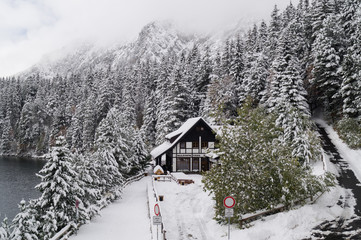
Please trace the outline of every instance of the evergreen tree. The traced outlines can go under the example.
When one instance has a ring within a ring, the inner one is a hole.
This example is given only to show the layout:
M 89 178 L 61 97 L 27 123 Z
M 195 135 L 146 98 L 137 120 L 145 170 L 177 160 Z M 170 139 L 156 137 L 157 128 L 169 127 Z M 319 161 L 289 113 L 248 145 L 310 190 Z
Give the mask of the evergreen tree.
M 306 98 L 307 92 L 305 91 L 301 77 L 301 72 L 299 68 L 299 62 L 296 56 L 293 43 L 294 29 L 292 23 L 286 28 L 285 28 L 280 39 L 276 57 L 273 63 L 270 81 L 268 88 L 268 97 L 266 101 L 267 106 L 272 112 L 280 104 L 286 102 L 298 109 L 304 114 L 309 115 L 309 107 Z
M 19 205 L 19 209 L 20 211 L 15 217 L 13 221 L 13 224 L 14 228 L 11 234 L 11 239 L 14 240 L 38 240 L 38 230 L 39 222 L 37 222 L 36 217 L 36 213 L 33 208 L 29 205 L 26 205 L 26 201 L 22 200 Z
M 54 235 L 56 231 L 64 227 L 68 224 L 73 222 L 74 223 L 73 227 L 76 227 L 75 222 L 84 222 L 88 217 L 82 203 L 84 196 L 84 190 L 79 185 L 77 175 L 73 167 L 70 152 L 65 146 L 65 138 L 61 136 L 56 139 L 56 144 L 52 151 L 51 156 L 38 175 L 41 179 L 41 183 L 36 186 L 36 187 L 42 194 L 37 203 L 36 208 L 41 214 L 41 225 L 42 233 L 41 238 L 48 239 Z M 76 201 L 80 202 L 78 210 L 75 208 Z
M 100 210 L 98 202 L 100 201 L 101 197 L 101 191 L 99 188 L 101 180 L 97 174 L 98 172 L 98 167 L 93 159 L 88 155 L 82 155 L 77 152 L 73 154 L 74 163 L 73 161 L 75 171 L 78 173 L 77 182 L 78 180 L 79 185 L 84 191 L 83 205 L 87 212 L 86 214 L 91 218 L 99 213 Z
M 292 156 L 298 159 L 299 162 L 305 166 L 309 166 L 311 162 L 315 162 L 321 159 L 322 155 L 319 149 L 321 149 L 321 145 L 318 137 L 313 130 L 312 124 L 308 116 L 301 112 L 291 105 L 286 102 L 279 105 L 277 110 L 278 116 L 275 124 L 283 129 L 283 137 L 287 144 L 289 144 L 292 149 Z
M 359 6 L 359 11 L 355 14 L 353 23 L 349 23 L 348 27 L 350 32 L 352 32 L 349 42 L 350 45 L 347 48 L 346 55 L 343 62 L 342 75 L 341 93 L 343 101 L 343 114 L 349 117 L 354 118 L 361 116 L 361 55 L 361 15 L 361 9 Z
M 99 169 L 98 168 L 97 175 L 100 180 L 100 189 L 103 194 L 111 194 L 111 199 L 115 199 L 116 197 L 120 196 L 122 184 L 124 180 L 124 176 L 121 175 L 119 163 L 123 164 L 128 165 L 128 159 L 122 156 L 126 156 L 127 152 L 124 152 L 123 144 L 119 132 L 120 131 L 118 121 L 119 112 L 116 108 L 112 108 L 108 113 L 106 118 L 102 120 L 97 130 L 96 135 L 96 146 L 97 150 L 93 156 Z
M 10 235 L 10 228 L 7 217 L 5 217 L 2 222 L 0 228 L 0 239 L 3 240 L 11 240 Z
M 11 148 L 11 144 L 13 132 L 11 124 L 10 119 L 11 112 L 7 112 L 6 115 L 6 116 L 2 124 L 2 132 L 0 146 L 0 152 L 4 155 L 10 154 L 12 149 Z
M 152 91 L 146 101 L 145 106 L 144 123 L 142 127 L 142 131 L 144 132 L 146 145 L 151 149 L 155 146 L 156 125 L 157 121 L 156 114 L 155 95 L 154 91 Z
M 337 31 L 335 19 L 331 17 L 324 20 L 325 27 L 320 30 L 315 41 L 313 46 L 314 58 L 313 78 L 311 82 L 317 90 L 317 94 L 322 102 L 326 112 L 331 114 L 332 120 L 339 114 L 341 103 L 340 89 L 341 83 L 341 78 L 340 69 L 341 65 L 339 53 L 336 46 L 338 42 L 335 42 L 336 36 L 341 31 Z
M 94 106 L 95 96 L 92 94 L 86 101 L 84 108 L 86 108 L 82 111 L 84 111 L 83 130 L 83 146 L 85 150 L 90 150 L 93 146 L 94 142 L 95 128 L 96 128 L 95 121 L 95 111 Z
M 146 148 L 146 146 L 143 139 L 144 139 L 144 132 L 141 130 L 136 130 L 135 133 L 133 140 L 133 145 L 131 151 L 135 160 L 132 161 L 133 167 L 137 172 L 144 170 L 149 164 L 149 153 Z

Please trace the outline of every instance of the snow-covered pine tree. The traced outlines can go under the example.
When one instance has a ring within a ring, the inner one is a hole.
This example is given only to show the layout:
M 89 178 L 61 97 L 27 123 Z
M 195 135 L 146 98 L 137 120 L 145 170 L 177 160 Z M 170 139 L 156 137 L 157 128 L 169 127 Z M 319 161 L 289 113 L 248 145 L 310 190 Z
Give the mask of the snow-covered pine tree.
M 2 222 L 0 228 L 0 240 L 11 240 L 11 230 L 8 222 L 8 218 L 6 217 L 5 217 Z
M 51 238 L 55 233 L 58 230 L 72 223 L 74 228 L 76 222 L 81 223 L 89 219 L 82 203 L 84 196 L 84 190 L 79 186 L 77 173 L 76 173 L 72 164 L 71 155 L 69 150 L 65 145 L 65 139 L 62 135 L 56 138 L 55 146 L 52 150 L 51 155 L 44 166 L 40 171 L 38 176 L 41 178 L 41 183 L 35 187 L 41 192 L 41 196 L 38 200 L 35 207 L 40 214 L 40 238 L 47 239 Z M 80 202 L 78 210 L 76 207 L 76 201 Z
M 232 45 L 231 46 L 231 61 L 229 67 L 228 65 L 229 71 L 229 75 L 233 78 L 235 89 L 236 87 L 236 93 L 237 103 L 239 102 L 241 103 L 244 99 L 243 93 L 244 91 L 243 86 L 244 86 L 243 82 L 244 66 L 245 68 L 244 50 L 243 41 L 242 41 L 240 36 L 238 35 L 236 39 Z M 250 34 L 251 41 L 252 47 L 254 47 L 256 39 L 257 34 L 257 30 L 253 30 L 256 32 Z
M 164 141 L 165 135 L 173 131 L 177 128 L 173 125 L 174 121 L 174 116 L 172 113 L 173 110 L 172 105 L 172 91 L 175 90 L 170 88 L 171 82 L 172 64 L 175 64 L 171 58 L 166 58 L 161 65 L 159 78 L 157 80 L 157 87 L 155 93 L 157 97 L 157 107 L 156 138 L 156 145 L 160 144 Z
M 145 168 L 149 166 L 149 153 L 144 142 L 144 132 L 140 129 L 141 130 L 136 129 L 135 132 L 133 139 L 133 145 L 131 151 L 133 155 L 132 157 L 136 159 L 132 162 L 133 168 L 138 172 L 134 172 L 134 173 L 138 173 L 141 171 L 147 169 Z
M 278 116 L 276 122 L 277 126 L 283 129 L 283 137 L 286 142 L 292 149 L 292 156 L 298 159 L 300 163 L 306 166 L 313 162 L 319 161 L 322 158 L 320 150 L 321 148 L 320 142 L 317 135 L 313 130 L 312 124 L 308 115 L 296 108 L 289 103 L 285 102 L 277 106 L 279 107 L 276 112 Z
M 325 110 L 334 121 L 336 116 L 337 117 L 341 109 L 341 96 L 340 92 L 341 80 L 341 62 L 337 39 L 338 39 L 338 34 L 343 31 L 339 27 L 335 17 L 331 16 L 326 18 L 323 23 L 324 27 L 320 29 L 315 41 L 313 44 L 313 54 L 314 58 L 313 77 L 310 82 L 317 90 L 316 94 L 323 105 Z
M 11 239 L 14 240 L 38 240 L 38 229 L 39 223 L 36 219 L 36 213 L 33 208 L 29 205 L 26 205 L 26 204 L 25 200 L 22 200 L 19 205 L 19 209 L 20 211 L 15 217 L 12 222 L 13 226 L 14 226 L 11 235 Z
M 82 145 L 85 150 L 89 150 L 93 147 L 94 141 L 95 130 L 96 128 L 94 103 L 96 98 L 95 94 L 91 94 L 86 101 L 83 111 L 84 111 L 83 125 L 83 129 L 82 134 L 83 138 Z
M 186 120 L 194 115 L 194 106 L 198 100 L 192 99 L 193 97 L 192 89 L 190 85 L 189 79 L 186 79 L 185 76 L 190 73 L 186 73 L 186 69 L 183 69 L 185 63 L 184 59 L 180 58 L 179 62 L 177 64 L 174 68 L 170 78 L 170 84 L 169 88 L 171 92 L 170 98 L 168 99 L 169 101 L 170 108 L 168 112 L 169 116 L 168 125 L 173 129 L 177 129 L 181 123 L 185 122 Z M 197 84 L 194 81 L 193 84 Z
M 269 84 L 266 95 L 266 105 L 269 109 L 271 111 L 275 110 L 279 104 L 286 102 L 295 107 L 307 115 L 309 115 L 309 108 L 306 97 L 307 93 L 305 90 L 301 76 L 301 72 L 299 68 L 299 62 L 295 52 L 293 39 L 294 40 L 295 29 L 293 23 L 290 23 L 290 25 L 284 29 L 280 38 L 276 57 L 273 63 Z
M 157 122 L 156 115 L 157 109 L 156 111 L 155 98 L 155 93 L 156 92 L 152 91 L 151 92 L 146 100 L 145 105 L 144 121 L 143 124 L 142 128 L 141 128 L 145 135 L 145 142 L 147 146 L 151 149 L 155 146 L 156 124 Z
M 100 82 L 99 87 L 99 93 L 96 100 L 95 104 L 96 112 L 97 112 L 96 117 L 96 123 L 99 124 L 102 119 L 106 117 L 107 113 L 112 106 L 113 106 L 115 99 L 114 85 L 113 74 L 109 66 L 108 69 L 104 75 L 105 75 L 103 81 Z
M 313 40 L 315 39 L 324 25 L 323 21 L 329 16 L 333 13 L 335 13 L 335 1 L 333 0 L 329 1 L 325 0 L 316 0 L 312 2 L 312 9 L 311 7 L 312 15 L 312 24 Z
M 267 55 L 271 61 L 273 60 L 275 56 L 275 52 L 277 47 L 277 43 L 280 35 L 281 34 L 282 26 L 281 16 L 280 16 L 278 8 L 276 4 L 271 14 L 271 20 L 268 29 L 267 51 Z
M 252 98 L 257 105 L 260 101 L 262 97 L 262 93 L 265 89 L 266 83 L 266 81 L 269 76 L 268 68 L 269 66 L 267 56 L 262 52 L 259 53 L 254 53 L 254 58 L 255 58 L 251 65 L 252 66 L 248 69 L 248 73 L 246 74 L 247 78 L 244 81 L 244 85 L 245 83 L 244 89 L 248 96 Z
M 97 174 L 99 165 L 97 166 L 96 162 L 89 154 L 83 155 L 76 151 L 73 155 L 73 162 L 75 171 L 78 173 L 77 180 L 80 186 L 84 191 L 83 205 L 87 212 L 87 215 L 91 218 L 99 213 L 100 209 L 98 204 L 101 197 L 101 191 L 99 188 L 101 180 Z
M 124 150 L 120 137 L 119 132 L 118 117 L 120 116 L 120 112 L 113 106 L 108 113 L 106 118 L 103 119 L 97 129 L 96 136 L 96 151 L 92 157 L 96 163 L 98 169 L 97 174 L 101 182 L 100 187 L 102 194 L 109 194 L 110 199 L 114 199 L 120 195 L 122 188 L 122 184 L 124 181 L 124 176 L 122 176 L 118 162 L 128 166 L 128 159 L 124 159 L 121 157 L 126 156 Z
M 352 118 L 356 118 L 361 116 L 361 54 L 361 6 L 352 18 L 349 16 L 347 17 L 354 20 L 347 24 L 349 33 L 351 34 L 348 41 L 348 45 L 342 66 L 342 78 L 341 91 L 343 102 L 343 114 L 347 116 Z
M 5 119 L 3 120 L 2 127 L 2 134 L 0 140 L 0 153 L 3 155 L 7 155 L 11 153 L 11 144 L 13 137 L 13 132 L 10 120 L 11 111 L 8 111 L 7 110 Z

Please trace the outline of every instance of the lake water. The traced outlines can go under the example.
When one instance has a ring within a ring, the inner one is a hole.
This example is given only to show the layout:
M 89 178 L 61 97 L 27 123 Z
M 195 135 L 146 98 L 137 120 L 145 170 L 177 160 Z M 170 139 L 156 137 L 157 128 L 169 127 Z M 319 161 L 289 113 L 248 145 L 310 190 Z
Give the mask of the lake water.
M 18 206 L 19 202 L 23 199 L 27 201 L 31 198 L 38 198 L 40 194 L 34 187 L 40 182 L 40 178 L 35 175 L 42 168 L 45 163 L 45 160 L 40 160 L 28 158 L 20 157 L 8 157 L 0 156 L 0 223 L 6 214 L 10 222 L 18 212 Z

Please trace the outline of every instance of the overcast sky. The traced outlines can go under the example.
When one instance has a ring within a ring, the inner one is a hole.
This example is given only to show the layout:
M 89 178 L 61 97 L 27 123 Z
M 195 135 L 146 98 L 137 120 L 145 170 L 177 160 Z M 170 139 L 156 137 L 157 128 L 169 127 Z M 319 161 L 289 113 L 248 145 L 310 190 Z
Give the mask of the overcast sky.
M 281 10 L 290 3 L 290 0 L 0 0 L 0 76 L 8 76 L 24 70 L 40 60 L 43 55 L 56 50 L 75 41 L 82 41 L 88 39 L 96 40 L 105 43 L 111 43 L 115 41 L 129 41 L 134 39 L 145 24 L 155 20 L 175 20 L 178 24 L 196 29 L 213 30 L 218 30 L 225 26 L 233 25 L 240 19 L 269 19 L 270 13 L 276 3 Z

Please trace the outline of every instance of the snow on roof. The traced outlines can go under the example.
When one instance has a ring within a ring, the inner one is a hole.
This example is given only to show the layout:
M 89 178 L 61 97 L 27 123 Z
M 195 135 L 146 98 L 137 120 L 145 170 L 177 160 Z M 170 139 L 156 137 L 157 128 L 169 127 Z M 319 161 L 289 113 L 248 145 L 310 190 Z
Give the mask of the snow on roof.
M 213 131 L 213 128 L 201 117 L 197 117 L 195 118 L 191 118 L 186 121 L 179 129 L 165 136 L 168 140 L 176 136 L 178 136 L 176 140 L 171 143 L 168 141 L 166 141 L 157 147 L 152 150 L 151 153 L 152 157 L 155 158 L 162 154 L 174 146 L 198 121 L 202 119 Z
M 155 158 L 159 156 L 161 154 L 167 151 L 172 145 L 173 144 L 167 141 L 163 143 L 157 147 L 152 150 L 150 154 L 151 154 L 153 158 Z
M 202 117 L 198 117 L 194 118 L 191 118 L 186 121 L 180 128 L 173 132 L 172 132 L 165 136 L 168 139 L 170 139 L 174 137 L 183 133 L 184 132 L 186 132 L 196 124 L 201 118 Z
M 157 173 L 158 169 L 159 170 L 163 173 L 164 173 L 164 171 L 162 167 L 158 165 L 154 168 L 153 173 Z

